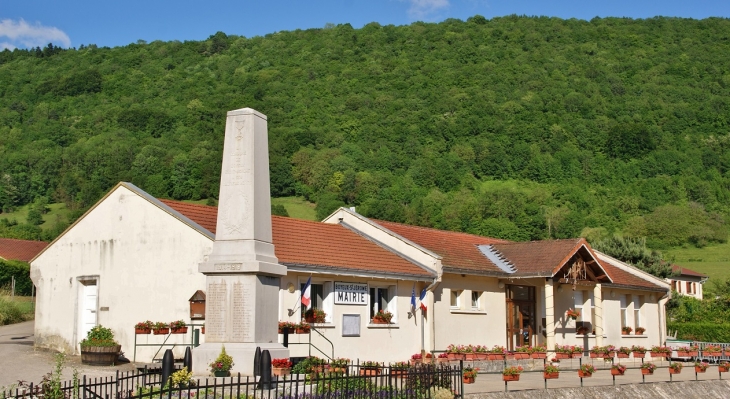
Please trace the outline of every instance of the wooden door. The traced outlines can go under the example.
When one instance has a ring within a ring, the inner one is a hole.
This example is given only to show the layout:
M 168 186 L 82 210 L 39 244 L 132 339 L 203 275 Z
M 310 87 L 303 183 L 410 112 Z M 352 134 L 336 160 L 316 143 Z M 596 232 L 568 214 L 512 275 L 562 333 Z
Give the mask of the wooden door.
M 532 346 L 536 344 L 536 306 L 534 294 L 534 287 L 522 286 L 508 286 L 506 303 L 507 309 L 507 346 L 509 350 L 513 350 L 517 347 L 522 346 Z

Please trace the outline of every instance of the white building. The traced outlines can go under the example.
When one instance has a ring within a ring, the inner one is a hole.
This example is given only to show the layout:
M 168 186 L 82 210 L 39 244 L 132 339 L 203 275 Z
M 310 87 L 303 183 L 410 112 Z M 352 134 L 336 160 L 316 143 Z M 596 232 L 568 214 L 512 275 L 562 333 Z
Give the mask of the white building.
M 546 344 L 550 349 L 556 344 L 643 346 L 659 345 L 665 341 L 664 303 L 668 299 L 669 283 L 597 252 L 582 239 L 514 243 L 491 238 L 372 220 L 342 207 L 321 223 L 272 216 L 273 243 L 278 260 L 289 272 L 281 281 L 278 320 L 300 322 L 302 313 L 298 308 L 301 286 L 312 276 L 314 305 L 325 310 L 328 319 L 311 334 L 290 335 L 291 356 L 317 355 L 381 361 L 405 360 L 422 349 L 441 352 L 450 344 L 502 345 L 511 349 L 524 345 Z M 78 354 L 78 344 L 92 325 L 100 324 L 112 328 L 127 357 L 146 362 L 161 357 L 160 345 L 167 336 L 134 335 L 133 324 L 146 320 L 170 322 L 181 319 L 191 322 L 188 299 L 198 290 L 205 290 L 205 276 L 198 272 L 198 264 L 207 260 L 215 237 L 217 208 L 156 199 L 130 183 L 120 183 L 44 250 L 31 261 L 31 276 L 38 289 L 35 331 L 36 345 Z M 426 287 L 424 326 L 419 312 L 410 318 L 412 291 L 417 295 Z M 391 325 L 373 324 L 371 318 L 377 309 L 386 309 L 394 315 Z M 177 343 L 176 356 L 182 356 L 182 345 L 192 341 L 192 333 L 167 337 L 167 344 Z M 622 335 L 621 326 L 646 328 L 645 334 Z M 565 316 L 569 308 L 576 308 L 582 315 L 575 321 Z M 337 298 L 345 290 L 364 291 L 365 295 Z M 578 325 L 586 327 L 586 334 L 577 334 Z
M 702 300 L 703 298 L 703 285 L 708 280 L 708 276 L 692 270 L 675 265 L 673 265 L 672 269 L 675 273 L 675 275 L 666 279 L 666 280 L 671 286 L 671 290 L 680 294 L 693 297 Z

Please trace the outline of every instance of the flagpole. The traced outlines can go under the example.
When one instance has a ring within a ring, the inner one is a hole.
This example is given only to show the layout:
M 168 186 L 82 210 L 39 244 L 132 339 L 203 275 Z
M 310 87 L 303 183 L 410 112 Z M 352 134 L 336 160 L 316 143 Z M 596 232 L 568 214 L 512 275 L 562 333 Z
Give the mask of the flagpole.
M 421 351 L 422 359 L 426 360 L 425 359 L 425 355 L 424 326 L 424 317 L 425 319 L 424 313 L 422 307 L 421 310 Z

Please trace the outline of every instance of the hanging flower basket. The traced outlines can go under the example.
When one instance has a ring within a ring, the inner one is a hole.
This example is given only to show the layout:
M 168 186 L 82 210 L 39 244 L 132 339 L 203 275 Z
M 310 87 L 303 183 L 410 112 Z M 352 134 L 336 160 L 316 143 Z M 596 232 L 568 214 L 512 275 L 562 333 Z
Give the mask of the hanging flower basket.
M 669 373 L 672 374 L 679 374 L 681 373 L 681 369 L 679 369 L 669 368 Z
M 520 374 L 516 374 L 512 375 L 503 375 L 503 381 L 509 382 L 510 381 L 519 381 L 520 377 Z
M 151 328 L 135 328 L 135 334 L 150 334 L 152 330 Z
M 580 378 L 587 378 L 592 377 L 592 373 L 588 373 L 580 370 L 578 370 L 578 374 Z
M 170 330 L 169 327 L 163 327 L 165 328 L 161 328 L 153 329 L 153 334 L 156 335 L 164 335 L 169 334 Z
M 642 374 L 645 375 L 653 375 L 653 370 L 647 369 L 641 369 Z
M 532 359 L 545 359 L 547 355 L 546 352 L 534 352 L 530 354 L 530 355 Z
M 645 356 L 645 352 L 635 351 L 631 352 L 633 353 L 634 358 L 644 358 Z
M 466 384 L 473 384 L 475 381 L 475 377 L 468 377 L 464 376 L 463 378 L 463 382 Z
M 185 327 L 171 328 L 170 330 L 171 334 L 186 334 L 188 330 L 188 328 L 187 326 Z
M 559 377 L 559 372 L 553 372 L 549 373 L 545 372 L 544 375 L 544 379 L 558 379 Z

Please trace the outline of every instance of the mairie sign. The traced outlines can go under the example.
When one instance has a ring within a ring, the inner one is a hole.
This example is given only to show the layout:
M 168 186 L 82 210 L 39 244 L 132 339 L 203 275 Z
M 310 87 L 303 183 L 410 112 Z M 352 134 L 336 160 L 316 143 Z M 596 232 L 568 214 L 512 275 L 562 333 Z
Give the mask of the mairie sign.
M 334 282 L 335 300 L 335 304 L 362 305 L 368 305 L 368 285 L 366 284 L 345 282 Z

